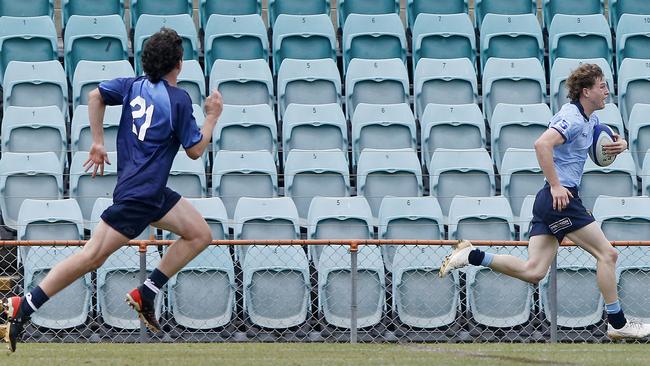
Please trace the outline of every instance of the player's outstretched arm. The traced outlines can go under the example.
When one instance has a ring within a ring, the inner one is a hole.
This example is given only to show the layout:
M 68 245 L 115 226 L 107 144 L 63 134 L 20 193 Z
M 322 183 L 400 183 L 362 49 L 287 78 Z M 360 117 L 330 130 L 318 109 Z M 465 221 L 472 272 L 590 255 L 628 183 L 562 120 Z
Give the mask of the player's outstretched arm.
M 102 176 L 104 172 L 104 163 L 110 164 L 107 153 L 104 146 L 104 140 L 103 123 L 106 106 L 98 88 L 97 88 L 89 93 L 88 110 L 93 143 L 90 150 L 88 159 L 84 164 L 85 171 L 93 170 L 92 177 L 96 176 L 98 170 Z
M 221 114 L 223 109 L 223 103 L 221 95 L 215 88 L 205 100 L 205 109 L 206 117 L 201 132 L 203 137 L 201 141 L 186 150 L 187 155 L 192 159 L 196 159 L 202 156 L 212 136 L 213 130 L 216 125 L 217 121 Z

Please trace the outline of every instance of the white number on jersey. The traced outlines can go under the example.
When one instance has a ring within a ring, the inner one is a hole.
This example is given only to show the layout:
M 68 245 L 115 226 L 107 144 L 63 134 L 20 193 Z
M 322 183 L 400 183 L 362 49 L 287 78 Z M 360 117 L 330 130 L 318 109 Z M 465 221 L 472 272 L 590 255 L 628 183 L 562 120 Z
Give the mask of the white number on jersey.
M 138 96 L 131 101 L 130 104 L 133 109 L 132 112 L 133 122 L 132 129 L 133 133 L 137 135 L 140 141 L 144 141 L 147 129 L 150 127 L 154 110 L 154 105 L 146 106 L 146 100 L 140 96 Z M 145 115 L 145 120 L 138 132 L 135 120 L 143 117 Z

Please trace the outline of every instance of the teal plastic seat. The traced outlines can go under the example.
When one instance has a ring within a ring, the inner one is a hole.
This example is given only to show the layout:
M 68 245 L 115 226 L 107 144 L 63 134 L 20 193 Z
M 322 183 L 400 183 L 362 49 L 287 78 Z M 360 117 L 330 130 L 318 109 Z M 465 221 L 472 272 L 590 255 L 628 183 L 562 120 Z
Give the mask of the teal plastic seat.
M 47 16 L 53 19 L 54 13 L 54 0 L 37 0 L 35 1 L 3 1 L 0 5 L 0 17 L 4 16 L 19 17 L 28 17 Z
M 648 92 L 650 84 L 650 65 L 645 60 L 626 58 L 622 62 L 618 72 L 618 84 L 619 106 L 625 125 L 629 125 L 629 120 L 631 112 L 635 104 L 640 103 L 650 104 L 650 93 Z
M 92 145 L 92 134 L 91 132 L 87 105 L 80 105 L 76 107 L 71 124 L 71 146 L 73 154 L 79 151 L 89 152 Z M 104 115 L 103 127 L 104 133 L 104 139 L 105 147 L 108 152 L 117 151 L 116 142 L 122 110 L 122 106 L 107 106 Z
M 545 178 L 537 160 L 536 154 L 534 149 L 528 149 L 508 148 L 504 154 L 500 169 L 501 185 L 501 194 L 507 198 L 513 212 L 514 217 L 518 218 L 520 214 L 520 210 L 524 200 L 529 195 L 534 195 L 544 186 Z
M 103 16 L 116 14 L 123 18 L 124 16 L 124 0 L 108 0 L 104 1 L 88 0 L 61 0 L 61 22 L 62 28 L 66 28 L 66 24 L 70 17 L 74 15 L 85 16 Z
M 581 15 L 604 14 L 604 0 L 543 0 L 543 19 L 544 27 L 547 28 L 551 23 L 555 14 Z
M 205 171 L 205 164 L 202 157 L 195 159 L 190 158 L 185 151 L 179 151 L 174 160 L 168 177 L 167 186 L 178 193 L 182 196 L 188 198 L 205 198 L 207 195 L 207 181 Z
M 650 23 L 646 22 L 647 15 L 627 14 L 622 14 L 616 30 L 616 57 L 619 67 L 622 61 L 626 58 L 646 59 L 650 58 L 649 45 L 650 47 Z
M 339 71 L 335 62 L 330 58 L 315 60 L 304 60 L 288 59 L 284 60 L 279 70 L 277 77 L 277 85 L 278 105 L 280 116 L 282 117 L 287 107 L 292 103 L 313 105 L 316 104 L 327 104 L 334 103 L 341 104 L 342 101 L 341 82 Z
M 211 90 L 217 89 L 222 95 L 224 105 L 246 105 L 267 104 L 273 109 L 274 90 L 273 79 L 269 67 L 266 61 L 261 59 L 253 60 L 216 60 L 210 73 L 209 84 Z
M 102 61 L 88 61 L 82 60 L 77 65 L 72 81 L 72 91 L 73 111 L 80 105 L 88 105 L 89 93 L 96 88 L 102 81 L 109 80 L 120 77 L 134 77 L 135 73 L 130 63 L 126 60 L 100 62 Z
M 193 10 L 193 4 L 192 0 L 171 0 L 167 1 L 149 0 L 130 0 L 131 20 L 131 27 L 136 29 L 137 23 L 142 15 L 157 15 L 166 16 L 181 15 L 179 14 L 192 16 Z
M 366 14 L 364 15 L 373 14 L 375 15 L 380 14 L 390 14 L 392 13 L 399 14 L 400 10 L 400 5 L 399 0 L 337 0 L 336 9 L 337 7 L 337 13 L 338 27 L 342 29 L 350 14 Z
M 606 18 L 601 14 L 585 15 L 575 15 L 557 14 L 553 19 L 548 29 L 549 35 L 549 56 L 551 68 L 557 58 L 573 58 L 577 59 L 592 58 L 605 58 L 610 65 L 613 63 L 612 50 L 612 39 L 609 25 Z
M 96 175 L 93 179 L 91 171 L 86 171 L 84 164 L 88 158 L 88 153 L 84 152 L 77 152 L 73 154 L 70 169 L 70 197 L 76 199 L 82 211 L 85 226 L 90 228 L 92 211 L 94 205 L 97 198 L 112 198 L 113 193 L 117 180 L 117 152 L 108 152 L 108 158 L 112 165 L 104 164 L 104 175 Z
M 515 15 L 509 14 L 487 14 L 483 20 L 480 31 L 481 57 L 481 66 L 484 67 L 487 60 L 492 57 L 505 58 L 537 58 L 542 65 L 544 61 L 544 43 L 542 34 L 542 30 L 536 16 L 530 13 L 528 14 Z
M 322 15 L 326 15 L 329 19 L 330 13 L 330 0 L 269 0 L 268 5 L 268 23 L 270 27 L 274 29 L 280 15 L 295 15 L 299 16 Z
M 598 167 L 590 158 L 586 161 L 580 186 L 580 196 L 585 208 L 592 211 L 595 201 L 599 195 L 607 195 L 621 197 L 626 197 L 635 196 L 637 192 L 636 166 L 630 151 L 626 149 L 623 153 L 619 154 L 612 164 L 606 167 Z
M 616 104 L 612 103 L 606 103 L 604 108 L 593 112 L 598 116 L 600 122 L 609 126 L 613 131 L 615 133 L 622 135 L 624 135 L 625 130 L 625 126 L 622 118 L 621 113 Z
M 427 15 L 431 14 L 436 15 L 443 15 L 464 13 L 468 13 L 468 0 L 456 0 L 440 2 L 441 1 L 413 0 L 407 0 L 406 6 L 408 25 L 408 27 L 413 29 L 418 17 L 421 15 Z
M 275 161 L 277 161 L 278 146 L 277 139 L 277 126 L 274 114 L 270 107 L 266 104 L 245 106 L 225 105 L 219 120 L 213 132 L 213 150 L 215 154 L 220 150 L 239 151 L 258 151 L 262 150 L 267 151 L 272 155 Z
M 630 14 L 645 15 L 650 14 L 650 3 L 643 0 L 610 0 L 608 5 L 609 22 L 612 28 L 616 30 L 621 17 L 625 14 Z
M 192 101 L 192 104 L 198 105 L 202 107 L 204 105 L 204 101 L 206 97 L 206 82 L 204 73 L 198 61 L 194 60 L 188 60 L 183 62 L 181 72 L 178 76 L 177 86 L 188 92 Z
M 255 14 L 262 15 L 262 0 L 199 0 L 199 8 L 198 10 L 199 14 L 200 28 L 205 30 L 208 19 L 212 14 L 229 15 L 246 15 Z
M 650 148 L 650 120 L 648 118 L 650 111 L 650 105 L 639 103 L 634 106 L 631 113 L 628 124 L 629 140 L 629 149 L 635 162 L 638 176 L 645 178 L 642 173 L 643 163 L 648 151 Z
M 536 0 L 514 0 L 506 2 L 498 0 L 475 0 L 475 9 L 474 16 L 477 29 L 481 29 L 482 23 L 486 15 L 490 13 L 497 14 L 513 15 L 522 14 L 531 14 L 536 15 L 537 8 L 537 4 Z

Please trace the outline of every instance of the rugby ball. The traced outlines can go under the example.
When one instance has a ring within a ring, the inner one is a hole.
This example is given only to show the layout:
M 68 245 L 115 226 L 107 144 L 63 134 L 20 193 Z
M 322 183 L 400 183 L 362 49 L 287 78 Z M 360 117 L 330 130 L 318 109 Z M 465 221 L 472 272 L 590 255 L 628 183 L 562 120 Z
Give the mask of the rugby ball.
M 603 167 L 612 164 L 616 157 L 615 155 L 609 155 L 604 152 L 603 145 L 609 144 L 614 142 L 613 133 L 612 129 L 608 126 L 604 124 L 597 124 L 594 128 L 592 145 L 589 149 L 589 156 L 596 165 Z

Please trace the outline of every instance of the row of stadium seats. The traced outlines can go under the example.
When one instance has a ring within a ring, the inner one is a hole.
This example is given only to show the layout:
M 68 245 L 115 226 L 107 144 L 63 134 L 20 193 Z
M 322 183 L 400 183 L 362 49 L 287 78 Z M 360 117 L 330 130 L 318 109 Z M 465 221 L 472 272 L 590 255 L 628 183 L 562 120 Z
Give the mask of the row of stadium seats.
M 307 253 L 301 246 L 237 246 L 233 258 L 227 247 L 210 247 L 169 281 L 166 304 L 161 296 L 157 298 L 158 315 L 166 309 L 180 326 L 198 329 L 218 328 L 229 324 L 235 313 L 237 288 L 242 288 L 244 312 L 252 324 L 265 328 L 280 329 L 300 325 L 310 317 L 310 258 L 316 271 L 318 310 L 328 324 L 349 329 L 350 256 L 346 246 L 309 246 Z M 448 326 L 458 318 L 461 286 L 458 271 L 444 280 L 437 277 L 438 266 L 447 250 L 443 247 L 386 246 L 361 246 L 358 256 L 359 328 L 377 325 L 386 311 L 385 270 L 392 274 L 392 307 L 403 324 L 424 329 Z M 512 327 L 525 324 L 532 314 L 534 287 L 518 280 L 503 277 L 481 266 L 464 270 L 467 292 L 467 308 L 476 323 L 491 327 Z M 595 284 L 595 262 L 583 259 L 585 254 L 568 248 L 560 248 L 558 255 L 558 287 L 572 291 L 559 297 L 558 325 L 565 327 L 584 327 L 601 322 L 604 302 Z M 450 210 L 449 238 L 477 238 L 491 240 L 513 240 L 516 236 L 514 220 L 507 201 L 502 197 L 456 197 Z M 108 326 L 125 329 L 139 329 L 139 319 L 121 302 L 111 301 L 138 283 L 139 258 L 136 246 L 119 249 L 97 272 L 97 311 Z M 380 212 L 379 239 L 438 239 L 444 237 L 442 212 L 435 199 L 418 197 L 384 199 Z M 370 207 L 363 198 L 319 198 L 312 203 L 309 216 L 308 236 L 315 239 L 368 239 L 373 237 Z M 244 198 L 237 205 L 236 239 L 299 239 L 299 218 L 293 202 L 286 198 L 264 199 Z M 75 200 L 44 201 L 28 200 L 21 206 L 19 239 L 79 239 L 83 237 L 83 220 L 81 211 Z M 593 212 L 608 237 L 615 240 L 640 240 L 650 235 L 650 202 L 648 197 L 617 198 L 600 196 Z M 59 294 L 31 319 L 37 326 L 60 329 L 82 325 L 88 317 L 93 289 L 89 274 Z M 618 269 L 623 303 L 629 316 L 648 318 L 647 303 L 635 277 L 648 267 L 637 260 L 647 254 L 647 248 L 628 248 L 620 256 Z M 69 247 L 22 247 L 21 256 L 25 271 L 25 289 L 33 287 L 57 261 L 77 250 Z M 215 239 L 227 238 L 227 213 L 219 198 L 191 200 L 208 221 Z M 146 255 L 147 270 L 153 270 L 161 258 L 157 250 L 150 246 Z M 527 198 L 527 212 L 520 224 L 522 236 L 526 240 L 533 196 Z M 490 251 L 525 257 L 525 248 L 489 247 Z M 547 283 L 544 279 L 540 285 L 540 305 L 548 315 Z M 93 211 L 95 219 L 110 200 L 100 199 Z M 236 284 L 234 268 L 238 262 L 243 273 L 242 283 Z

